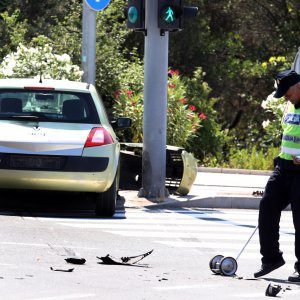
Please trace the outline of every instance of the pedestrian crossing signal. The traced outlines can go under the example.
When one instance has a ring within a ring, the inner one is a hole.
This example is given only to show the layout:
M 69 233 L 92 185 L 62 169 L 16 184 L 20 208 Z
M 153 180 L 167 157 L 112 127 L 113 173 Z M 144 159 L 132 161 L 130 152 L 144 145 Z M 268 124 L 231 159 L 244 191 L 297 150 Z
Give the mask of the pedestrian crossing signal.
M 181 0 L 158 0 L 158 28 L 170 31 L 176 31 L 181 29 L 181 17 L 183 13 L 183 10 L 181 4 Z
M 124 10 L 125 16 L 127 19 L 127 27 L 134 30 L 135 31 L 141 31 L 145 30 L 145 0 L 128 0 L 127 2 L 127 6 Z
M 177 11 L 173 8 L 175 7 L 167 6 L 162 12 L 162 17 L 164 21 L 168 23 L 172 23 L 176 20 L 178 16 Z

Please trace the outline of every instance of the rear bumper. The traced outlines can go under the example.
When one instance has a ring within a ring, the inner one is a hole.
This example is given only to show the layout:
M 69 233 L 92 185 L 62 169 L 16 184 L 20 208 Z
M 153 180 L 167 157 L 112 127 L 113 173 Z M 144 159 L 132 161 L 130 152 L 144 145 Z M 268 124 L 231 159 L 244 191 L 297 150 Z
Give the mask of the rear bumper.
M 0 189 L 17 189 L 40 190 L 65 191 L 78 192 L 104 192 L 109 189 L 117 173 L 119 162 L 119 144 L 105 145 L 107 146 L 85 148 L 82 156 L 57 156 L 34 154 L 0 153 Z
M 43 171 L 74 172 L 102 172 L 106 170 L 108 166 L 109 161 L 109 157 L 93 157 L 71 156 L 60 156 L 38 155 L 16 154 L 4 153 L 0 153 L 0 169 L 13 170 L 30 170 L 37 171 L 35 170 Z
M 116 171 L 112 167 L 111 169 L 107 169 L 103 172 L 65 172 L 43 171 L 17 170 L 8 170 L 0 169 L 0 188 L 5 189 L 17 189 L 40 190 L 65 191 L 80 192 L 104 192 L 110 187 L 115 177 Z

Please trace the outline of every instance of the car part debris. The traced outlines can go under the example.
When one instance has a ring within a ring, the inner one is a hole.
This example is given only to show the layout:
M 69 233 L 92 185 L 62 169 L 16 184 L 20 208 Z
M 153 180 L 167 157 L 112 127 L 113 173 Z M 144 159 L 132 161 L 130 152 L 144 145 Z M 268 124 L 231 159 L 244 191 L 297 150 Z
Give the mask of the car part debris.
M 282 288 L 279 284 L 275 284 L 271 282 L 270 282 L 266 290 L 265 295 L 267 296 L 276 297 L 276 296 L 282 289 Z
M 181 195 L 187 195 L 190 191 L 194 182 L 196 181 L 198 161 L 191 152 L 186 151 L 184 148 L 168 145 L 166 145 L 166 175 L 165 186 L 168 190 L 170 194 Z M 142 185 L 142 159 L 143 143 L 121 143 L 120 164 L 120 181 L 119 185 L 121 189 L 126 190 L 140 189 Z
M 235 275 L 236 272 L 238 267 L 237 261 L 240 256 L 246 247 L 257 230 L 258 229 L 258 225 L 257 225 L 249 238 L 239 253 L 236 258 L 230 257 L 225 257 L 222 255 L 217 255 L 212 258 L 209 263 L 209 266 L 212 272 L 216 274 L 220 274 L 226 276 L 231 276 Z
M 263 196 L 264 191 L 260 191 L 256 190 L 258 191 L 253 191 L 252 195 L 255 196 Z
M 122 257 L 119 259 L 118 259 L 114 257 L 109 254 L 103 257 L 99 257 L 97 256 L 98 259 L 102 260 L 101 264 L 120 265 L 134 265 L 139 261 L 143 259 L 149 255 L 154 251 L 152 250 L 150 251 L 140 255 L 128 257 Z
M 74 268 L 68 269 L 58 269 L 51 267 L 49 268 L 53 271 L 67 272 L 71 272 L 75 269 Z
M 72 258 L 66 258 L 65 261 L 72 264 L 76 264 L 81 265 L 85 263 L 87 261 L 83 258 L 76 258 L 70 257 Z

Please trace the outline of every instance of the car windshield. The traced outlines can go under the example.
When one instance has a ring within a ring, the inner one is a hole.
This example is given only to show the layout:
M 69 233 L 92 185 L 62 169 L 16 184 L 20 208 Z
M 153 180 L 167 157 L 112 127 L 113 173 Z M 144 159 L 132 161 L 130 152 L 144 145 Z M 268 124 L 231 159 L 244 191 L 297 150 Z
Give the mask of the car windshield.
M 89 93 L 71 92 L 48 90 L 42 91 L 44 90 L 0 89 L 0 120 L 8 120 L 12 119 L 25 120 L 32 120 L 52 122 L 82 123 L 99 124 L 100 122 L 93 99 Z

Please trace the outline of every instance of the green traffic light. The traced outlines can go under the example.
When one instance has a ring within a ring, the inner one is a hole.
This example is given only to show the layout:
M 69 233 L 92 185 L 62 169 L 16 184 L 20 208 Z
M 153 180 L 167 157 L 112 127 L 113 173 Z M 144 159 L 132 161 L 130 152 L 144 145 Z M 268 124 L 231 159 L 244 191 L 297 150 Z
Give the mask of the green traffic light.
M 176 16 L 175 12 L 173 8 L 169 6 L 167 6 L 167 7 L 163 9 L 162 14 L 162 18 L 165 22 L 170 23 L 174 22 L 176 20 Z
M 136 7 L 135 6 L 131 6 L 130 8 L 129 6 L 128 13 L 128 21 L 133 24 L 138 20 L 138 11 Z

